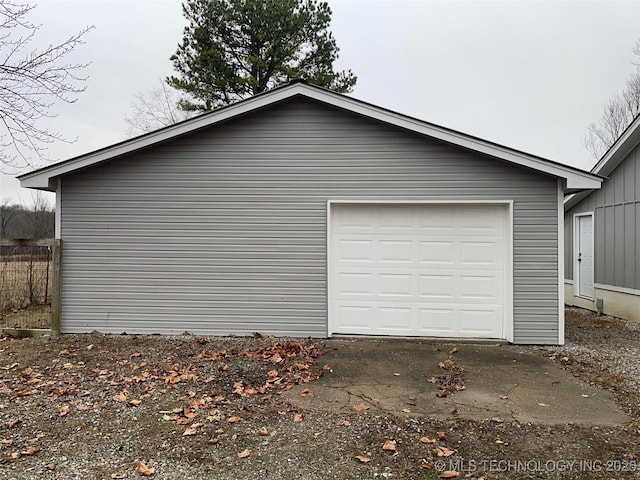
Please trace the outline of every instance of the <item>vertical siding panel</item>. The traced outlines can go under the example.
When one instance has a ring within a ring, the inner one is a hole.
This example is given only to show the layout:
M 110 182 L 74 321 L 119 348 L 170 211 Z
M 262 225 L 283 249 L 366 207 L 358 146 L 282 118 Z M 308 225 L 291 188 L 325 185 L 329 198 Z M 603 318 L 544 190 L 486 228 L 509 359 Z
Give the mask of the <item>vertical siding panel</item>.
M 613 207 L 614 221 L 613 231 L 614 237 L 613 251 L 614 259 L 614 278 L 624 279 L 625 275 L 625 255 L 624 257 L 625 250 L 624 246 L 625 242 L 625 224 L 624 205 L 617 205 Z
M 571 210 L 565 214 L 564 221 L 564 263 L 565 279 L 573 280 L 573 215 Z
M 600 247 L 598 254 L 599 256 L 604 257 L 606 252 L 612 251 L 615 247 L 615 214 L 613 206 L 604 207 L 604 243 Z M 615 280 L 615 256 L 612 256 L 610 261 L 604 263 L 604 283 L 612 285 Z
M 64 331 L 146 332 L 222 334 L 250 334 L 255 331 L 277 335 L 326 336 L 326 200 L 514 200 L 514 341 L 521 343 L 556 343 L 558 336 L 558 228 L 556 179 L 310 101 L 293 100 L 272 107 L 67 177 L 63 177 L 62 237 L 65 241 L 62 326 Z
M 619 168 L 614 171 L 612 175 L 611 180 L 613 183 L 613 204 L 619 204 L 624 202 L 624 186 L 625 188 L 624 179 L 624 165 L 621 165 L 622 168 Z
M 624 162 L 622 166 L 624 186 L 624 195 L 623 202 L 631 202 L 638 197 L 636 197 L 636 188 L 637 188 L 635 180 L 636 180 L 636 165 L 635 158 L 630 158 L 630 162 Z
M 597 284 L 599 279 L 604 279 L 606 275 L 605 267 L 606 263 L 605 246 L 606 228 L 604 227 L 605 223 L 605 208 L 597 208 L 594 213 L 594 239 L 595 243 L 594 248 L 595 261 L 594 280 Z
M 640 260 L 638 256 L 640 253 L 640 201 L 634 204 L 635 210 L 635 242 L 636 256 L 634 257 L 635 269 L 635 282 L 634 284 L 636 289 L 640 289 Z
M 632 285 L 636 283 L 636 265 L 639 261 L 636 250 L 637 246 L 637 241 L 640 237 L 636 236 L 637 231 L 636 226 L 636 210 L 637 206 L 633 204 L 626 204 L 624 207 L 624 218 L 623 233 L 624 237 L 623 250 L 619 255 L 624 259 L 624 281 L 626 285 Z
M 611 205 L 615 204 L 616 200 L 616 180 L 617 176 L 615 170 L 608 180 L 609 188 L 603 189 L 604 199 L 604 205 Z

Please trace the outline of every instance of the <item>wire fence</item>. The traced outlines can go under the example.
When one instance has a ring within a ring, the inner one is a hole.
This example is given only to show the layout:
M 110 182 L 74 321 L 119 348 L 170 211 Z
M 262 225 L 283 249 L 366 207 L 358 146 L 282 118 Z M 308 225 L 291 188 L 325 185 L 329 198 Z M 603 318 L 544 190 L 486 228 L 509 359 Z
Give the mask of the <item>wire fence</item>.
M 0 328 L 33 329 L 46 329 L 51 328 L 51 308 L 54 278 L 52 260 L 52 247 L 44 245 L 0 245 Z

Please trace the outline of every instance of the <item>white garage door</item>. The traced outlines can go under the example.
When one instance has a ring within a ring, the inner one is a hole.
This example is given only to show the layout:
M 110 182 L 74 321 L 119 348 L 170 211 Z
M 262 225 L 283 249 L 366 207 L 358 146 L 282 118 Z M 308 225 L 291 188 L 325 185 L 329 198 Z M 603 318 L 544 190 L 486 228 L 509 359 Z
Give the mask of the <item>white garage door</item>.
M 419 336 L 504 338 L 505 292 L 505 279 L 510 260 L 508 252 L 508 207 L 503 204 L 475 205 L 465 204 L 377 205 L 365 204 L 332 204 L 330 217 L 329 284 L 330 333 Z

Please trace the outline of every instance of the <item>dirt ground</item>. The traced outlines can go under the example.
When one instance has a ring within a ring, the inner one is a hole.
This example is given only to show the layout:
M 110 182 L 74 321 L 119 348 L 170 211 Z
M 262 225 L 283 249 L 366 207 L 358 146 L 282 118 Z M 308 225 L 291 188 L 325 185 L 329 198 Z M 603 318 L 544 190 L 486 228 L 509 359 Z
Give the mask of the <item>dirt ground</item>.
M 174 337 L 91 334 L 17 340 L 4 337 L 0 343 L 0 479 L 108 479 L 112 478 L 195 479 L 377 479 L 483 478 L 487 479 L 640 478 L 640 397 L 636 379 L 629 380 L 622 371 L 611 372 L 598 355 L 599 348 L 636 348 L 640 338 L 630 332 L 625 322 L 572 309 L 567 311 L 567 347 L 525 347 L 584 380 L 612 392 L 620 405 L 634 420 L 618 427 L 588 427 L 575 424 L 539 425 L 494 419 L 473 421 L 460 419 L 452 412 L 451 418 L 433 419 L 411 414 L 411 398 L 404 413 L 377 415 L 374 409 L 353 408 L 351 412 L 305 411 L 284 400 L 283 393 L 298 383 L 305 386 L 299 395 L 313 395 L 314 383 L 331 365 L 325 365 L 324 342 L 261 337 L 202 338 L 189 335 Z M 464 387 L 464 365 L 443 364 L 441 378 L 424 378 L 451 392 Z

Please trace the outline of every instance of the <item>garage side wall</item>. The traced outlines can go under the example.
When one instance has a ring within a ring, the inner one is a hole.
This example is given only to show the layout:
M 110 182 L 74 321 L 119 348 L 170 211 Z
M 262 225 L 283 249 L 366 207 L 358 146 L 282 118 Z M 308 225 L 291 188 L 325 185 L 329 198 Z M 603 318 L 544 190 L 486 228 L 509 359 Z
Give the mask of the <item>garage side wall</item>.
M 556 343 L 558 338 L 558 267 L 557 184 L 555 179 L 311 101 L 296 99 L 99 166 L 62 178 L 61 235 L 65 243 L 62 294 L 62 327 L 64 332 L 88 332 L 95 329 L 106 332 L 154 333 L 247 334 L 257 331 L 267 334 L 322 337 L 327 335 L 327 261 L 326 230 L 327 200 L 514 200 L 514 340 L 518 343 Z

